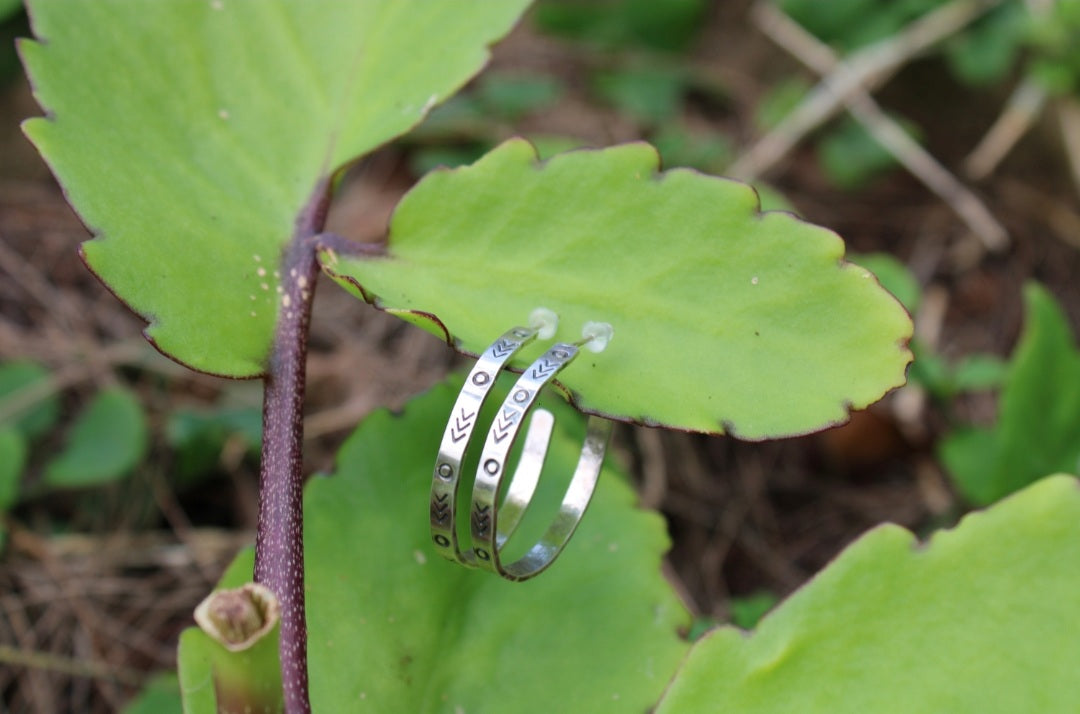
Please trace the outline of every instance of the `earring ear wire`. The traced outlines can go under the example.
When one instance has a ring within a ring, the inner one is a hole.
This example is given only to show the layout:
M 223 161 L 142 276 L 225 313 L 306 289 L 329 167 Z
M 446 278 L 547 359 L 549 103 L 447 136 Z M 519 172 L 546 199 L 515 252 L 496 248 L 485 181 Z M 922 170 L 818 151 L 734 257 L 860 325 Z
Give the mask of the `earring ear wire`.
M 594 353 L 599 353 L 604 351 L 607 347 L 614 334 L 614 330 L 611 324 L 606 322 L 596 322 L 590 321 L 585 323 L 582 330 L 583 346 L 590 351 Z
M 559 320 L 558 315 L 553 311 L 544 307 L 536 307 L 530 314 L 528 323 L 531 329 L 536 330 L 539 338 L 543 340 L 553 339 L 557 331 Z

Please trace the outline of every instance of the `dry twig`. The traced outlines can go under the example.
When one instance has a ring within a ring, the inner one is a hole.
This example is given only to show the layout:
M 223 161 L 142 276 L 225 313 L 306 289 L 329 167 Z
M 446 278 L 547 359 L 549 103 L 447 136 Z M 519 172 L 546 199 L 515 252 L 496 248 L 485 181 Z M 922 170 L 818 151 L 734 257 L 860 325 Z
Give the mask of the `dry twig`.
M 837 98 L 880 144 L 892 153 L 907 169 L 947 203 L 980 239 L 987 250 L 996 251 L 1004 249 L 1008 242 L 1007 232 L 979 199 L 913 139 L 893 120 L 884 113 L 861 84 L 861 78 L 867 76 L 867 70 L 858 68 L 856 62 L 842 62 L 833 51 L 771 4 L 760 1 L 754 8 L 755 21 L 771 39 L 809 67 L 825 77 L 820 88 L 826 92 L 832 91 Z M 927 23 L 929 16 L 916 24 Z M 950 7 L 968 3 L 953 3 Z
M 1029 76 L 1024 79 L 1011 95 L 1004 110 L 981 141 L 964 162 L 964 171 L 970 179 L 979 180 L 989 175 L 1024 135 L 1028 132 L 1045 105 L 1047 98 L 1047 91 Z M 1035 17 L 1044 16 L 1051 11 L 1056 0 L 1026 0 L 1025 4 L 1030 14 Z
M 766 172 L 784 158 L 805 136 L 835 115 L 843 108 L 845 101 L 855 94 L 879 86 L 909 60 L 961 29 L 997 4 L 1001 0 L 955 0 L 912 23 L 902 31 L 886 39 L 855 52 L 840 66 L 830 48 L 821 45 L 825 52 L 814 52 L 808 64 L 829 64 L 836 67 L 821 73 L 827 75 L 799 106 L 768 134 L 762 138 L 732 164 L 727 173 L 736 178 L 751 180 Z M 767 2 L 758 1 L 752 11 L 759 25 L 766 26 L 778 15 L 788 23 L 796 24 Z
M 1058 108 L 1058 118 L 1074 182 L 1078 192 L 1080 192 L 1080 101 L 1072 98 L 1066 98 L 1061 101 Z
M 983 179 L 993 171 L 1023 136 L 1028 132 L 1045 105 L 1047 98 L 1046 90 L 1030 78 L 1026 78 L 1017 87 L 1010 97 L 1004 110 L 972 152 L 964 161 L 964 173 L 973 180 Z

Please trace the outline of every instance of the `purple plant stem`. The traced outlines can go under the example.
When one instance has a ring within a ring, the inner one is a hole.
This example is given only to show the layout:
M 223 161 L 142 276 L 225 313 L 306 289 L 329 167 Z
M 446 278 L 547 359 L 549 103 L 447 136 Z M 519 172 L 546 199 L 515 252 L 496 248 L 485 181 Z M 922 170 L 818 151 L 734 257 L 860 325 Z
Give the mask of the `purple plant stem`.
M 321 181 L 297 218 L 293 236 L 285 251 L 281 266 L 281 303 L 265 383 L 259 510 L 255 557 L 254 580 L 274 592 L 281 605 L 280 652 L 285 709 L 288 714 L 307 714 L 311 711 L 308 691 L 304 575 L 302 492 L 303 487 L 302 454 L 306 357 L 311 309 L 318 270 L 315 239 L 325 222 L 330 196 L 328 181 Z

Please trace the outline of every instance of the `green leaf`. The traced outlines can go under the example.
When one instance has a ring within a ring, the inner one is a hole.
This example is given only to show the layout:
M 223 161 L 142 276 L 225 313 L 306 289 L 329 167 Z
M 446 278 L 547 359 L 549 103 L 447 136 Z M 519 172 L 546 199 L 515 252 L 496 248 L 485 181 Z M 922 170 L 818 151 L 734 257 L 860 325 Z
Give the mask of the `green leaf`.
M 99 392 L 80 415 L 72 427 L 64 449 L 45 468 L 45 482 L 52 487 L 82 487 L 98 485 L 118 480 L 128 474 L 144 456 L 148 444 L 147 425 L 142 409 L 136 396 L 124 388 L 111 388 Z
M 941 445 L 941 457 L 963 495 L 973 503 L 988 504 L 1050 473 L 1061 471 L 1075 473 L 1080 467 L 1080 357 L 1066 318 L 1052 297 L 1040 286 L 1031 283 L 1025 288 L 1026 326 L 1010 361 L 1001 396 L 997 423 L 992 428 L 960 432 L 947 438 Z
M 409 164 L 412 172 L 417 175 L 422 175 L 438 168 L 453 168 L 471 163 L 484 154 L 491 146 L 486 143 L 469 142 L 459 145 L 442 145 L 416 149 L 410 156 Z
M 223 656 L 224 650 L 223 646 L 199 627 L 189 627 L 181 633 L 178 648 L 178 676 L 185 714 L 218 714 L 214 677 L 215 659 Z M 216 589 L 230 589 L 240 587 L 251 580 L 254 567 L 254 550 L 248 547 L 240 553 L 222 576 Z M 266 673 L 264 678 L 280 680 L 280 671 L 274 667 L 272 672 Z M 241 657 L 235 658 L 245 665 L 241 652 Z M 253 678 L 258 676 L 257 671 Z
M 27 448 L 25 440 L 22 434 L 16 430 L 9 428 L 0 428 L 0 551 L 2 551 L 6 537 L 6 531 L 3 517 L 16 503 L 18 499 L 20 481 L 27 457 Z
M 969 502 L 976 504 L 989 504 L 1034 480 L 1028 468 L 1019 476 L 1006 475 L 1002 480 L 996 470 L 996 455 L 998 451 L 997 435 L 991 430 L 962 426 L 951 433 L 938 444 L 938 456 L 958 489 Z M 999 479 L 1006 482 L 1000 484 Z
M 638 508 L 626 476 L 609 461 L 584 520 L 559 560 L 537 578 L 516 584 L 442 560 L 430 546 L 427 506 L 431 472 L 440 439 L 461 382 L 460 377 L 411 402 L 400 417 L 381 410 L 368 418 L 340 451 L 335 475 L 310 480 L 305 493 L 305 547 L 312 709 L 317 712 L 373 711 L 408 714 L 431 712 L 610 712 L 645 711 L 658 697 L 689 647 L 676 633 L 689 625 L 690 617 L 660 573 L 661 554 L 669 544 L 661 518 Z M 579 455 L 584 431 L 581 417 L 556 398 L 544 403 L 557 416 L 540 489 L 522 527 L 534 533 L 554 511 Z M 481 436 L 493 414 L 480 417 L 476 433 Z M 502 391 L 491 398 L 496 409 L 509 384 L 504 379 Z
M 24 129 L 54 170 L 72 204 L 98 237 L 82 246 L 89 267 L 150 324 L 145 334 L 161 351 L 198 370 L 238 377 L 262 374 L 277 315 L 278 261 L 298 213 L 321 181 L 342 164 L 405 132 L 477 71 L 488 58 L 487 45 L 506 32 L 529 1 L 372 0 L 345 3 L 247 0 L 101 0 L 73 3 L 62 0 L 30 0 L 36 42 L 23 43 L 22 54 L 37 97 L 50 116 L 27 121 Z
M 829 181 L 839 188 L 850 191 L 861 189 L 872 179 L 899 165 L 898 161 L 889 150 L 879 144 L 862 124 L 850 118 L 842 121 L 836 129 L 830 132 L 817 144 L 818 158 Z M 902 119 L 898 121 L 908 134 L 917 138 L 919 133 L 918 128 L 914 123 Z
M 1032 77 L 1053 94 L 1075 93 L 1080 87 L 1080 45 L 1076 40 L 1080 34 L 1080 3 L 1076 0 L 1061 0 L 1052 5 L 1049 13 L 1032 19 L 1027 29 L 1026 40 L 1031 49 L 1029 72 Z
M 261 411 L 258 407 L 247 407 L 224 408 L 213 411 L 203 411 L 191 409 L 182 409 L 177 411 L 170 417 L 166 430 L 166 435 L 171 445 L 177 448 L 183 448 L 205 439 L 211 439 L 222 441 L 229 435 L 238 435 L 253 449 L 257 450 L 261 444 L 262 434 Z
M 1080 624 L 1076 594 L 1080 589 L 1080 550 L 1080 491 L 1076 480 L 1059 475 L 1043 481 L 985 512 L 968 515 L 955 530 L 934 533 L 928 544 L 919 545 L 911 533 L 895 525 L 880 526 L 859 539 L 808 584 L 762 620 L 751 636 L 730 626 L 713 632 L 697 643 L 658 708 L 658 714 L 727 711 L 741 714 L 867 712 L 951 712 L 1063 714 L 1076 711 L 1076 672 L 1080 664 L 1080 649 L 1075 636 Z
M 181 486 L 188 485 L 214 470 L 219 464 L 223 449 L 228 441 L 238 439 L 246 448 L 247 454 L 257 456 L 261 445 L 262 427 L 261 410 L 257 407 L 234 407 L 207 411 L 187 409 L 178 410 L 170 416 L 166 426 L 166 438 L 175 451 L 175 460 L 170 474 L 175 485 Z
M 875 275 L 883 287 L 896 297 L 909 313 L 913 314 L 917 312 L 921 298 L 921 289 L 917 280 L 909 268 L 895 257 L 886 253 L 865 254 L 851 255 L 848 260 L 867 269 Z
M 189 627 L 181 633 L 178 646 L 178 677 L 185 714 L 217 714 L 218 710 L 213 675 L 213 660 L 214 648 L 219 648 L 220 644 L 216 642 L 198 627 Z
M 502 72 L 485 74 L 477 86 L 476 95 L 481 104 L 491 113 L 508 121 L 515 121 L 530 113 L 553 103 L 558 100 L 563 91 L 563 85 L 557 78 L 543 75 L 526 75 Z
M 960 80 L 969 85 L 987 87 L 1004 80 L 1015 65 L 1030 24 L 1030 14 L 1021 2 L 1003 2 L 980 19 L 964 32 L 951 39 L 945 46 L 945 57 L 953 74 Z
M 123 714 L 182 714 L 182 707 L 178 680 L 176 675 L 172 673 L 163 673 L 154 676 L 143 688 L 139 695 L 123 709 Z
M 49 384 L 50 373 L 45 367 L 29 361 L 15 361 L 0 366 L 0 407 L 6 417 L 0 420 L 0 425 L 16 427 L 26 438 L 33 438 L 42 435 L 54 427 L 60 416 L 60 403 L 55 391 Z
M 676 116 L 681 108 L 683 96 L 687 83 L 686 73 L 679 68 L 649 65 L 600 72 L 593 80 L 593 86 L 598 95 L 618 110 L 641 122 L 650 125 L 657 124 Z
M 954 396 L 956 391 L 953 379 L 952 370 L 944 358 L 925 347 L 919 339 L 913 339 L 910 344 L 911 349 L 915 357 L 908 374 L 909 382 L 920 385 L 936 398 L 946 402 Z
M 651 141 L 659 152 L 664 167 L 671 168 L 679 166 L 699 169 L 706 172 L 719 172 L 730 163 L 734 155 L 733 143 L 725 135 L 717 133 L 695 133 L 677 121 L 664 124 L 651 136 Z
M 15 430 L 3 427 L 0 431 L 0 514 L 4 513 L 14 506 L 17 501 L 20 477 L 26 462 L 27 452 L 27 446 L 22 434 Z
M 759 197 L 761 211 L 783 211 L 798 215 L 798 212 L 788 198 L 777 189 L 770 185 L 759 182 L 754 184 L 754 188 Z
M 763 591 L 746 596 L 732 599 L 730 606 L 732 625 L 744 629 L 752 629 L 777 603 L 780 599 L 771 592 Z
M 940 4 L 944 0 L 831 0 L 824 2 L 817 0 L 782 0 L 778 3 L 782 9 L 800 24 L 823 40 L 846 52 L 893 36 L 906 25 Z
M 536 134 L 534 135 L 529 135 L 528 139 L 536 148 L 539 157 L 543 159 L 547 159 L 557 154 L 584 147 L 585 142 L 577 137 L 555 134 Z
M 0 21 L 6 20 L 17 12 L 22 8 L 22 0 L 0 0 Z
M 981 391 L 1000 387 L 1007 374 L 1007 364 L 997 357 L 992 355 L 982 355 L 976 354 L 964 358 L 956 364 L 953 370 L 953 380 L 957 391 Z
M 351 259 L 322 255 L 325 269 L 370 302 L 441 335 L 464 352 L 478 354 L 510 326 L 522 323 L 540 305 L 560 316 L 559 340 L 577 341 L 587 320 L 609 322 L 615 334 L 605 352 L 581 358 L 560 376 L 578 408 L 628 420 L 755 439 L 807 432 L 846 419 L 847 407 L 863 408 L 903 381 L 912 323 L 900 305 L 863 269 L 843 262 L 843 242 L 833 233 L 781 212 L 759 213 L 756 193 L 745 184 L 678 169 L 658 174 L 656 151 L 644 143 L 561 154 L 540 165 L 529 143 L 511 139 L 470 167 L 430 174 L 400 203 L 391 224 L 387 259 Z M 536 345 L 515 363 L 525 367 L 545 347 Z
M 985 391 L 999 387 L 1004 380 L 1008 366 L 998 358 L 990 355 L 973 355 L 963 358 L 954 365 L 949 365 L 944 358 L 928 349 L 918 340 L 913 340 L 911 346 L 915 359 L 909 371 L 909 381 L 921 385 L 938 400 L 947 401 L 962 392 Z M 976 453 L 974 463 L 984 464 L 983 455 Z M 957 451 L 956 456 L 963 458 Z
M 759 101 L 754 113 L 754 122 L 759 130 L 766 131 L 773 128 L 777 125 L 794 110 L 810 91 L 811 87 L 810 83 L 802 77 L 792 76 L 783 79 L 768 89 Z
M 633 49 L 639 47 L 665 51 L 678 51 L 686 49 L 701 29 L 703 16 L 708 6 L 707 0 L 590 0 L 546 0 L 538 4 L 534 17 L 541 30 L 614 49 Z

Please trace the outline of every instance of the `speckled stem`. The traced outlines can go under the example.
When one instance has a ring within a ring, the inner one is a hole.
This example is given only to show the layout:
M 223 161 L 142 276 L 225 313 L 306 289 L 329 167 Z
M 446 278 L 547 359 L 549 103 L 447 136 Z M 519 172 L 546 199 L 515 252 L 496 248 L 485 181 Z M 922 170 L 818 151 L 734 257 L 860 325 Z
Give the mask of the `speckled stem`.
M 256 544 L 254 579 L 271 590 L 279 598 L 281 609 L 280 650 L 285 707 L 287 714 L 308 714 L 310 710 L 308 690 L 304 580 L 302 491 L 303 408 L 307 344 L 311 307 L 318 270 L 314 237 L 322 230 L 329 202 L 328 181 L 318 185 L 297 219 L 294 234 L 283 256 L 281 271 L 281 304 L 265 384 L 258 530 Z

